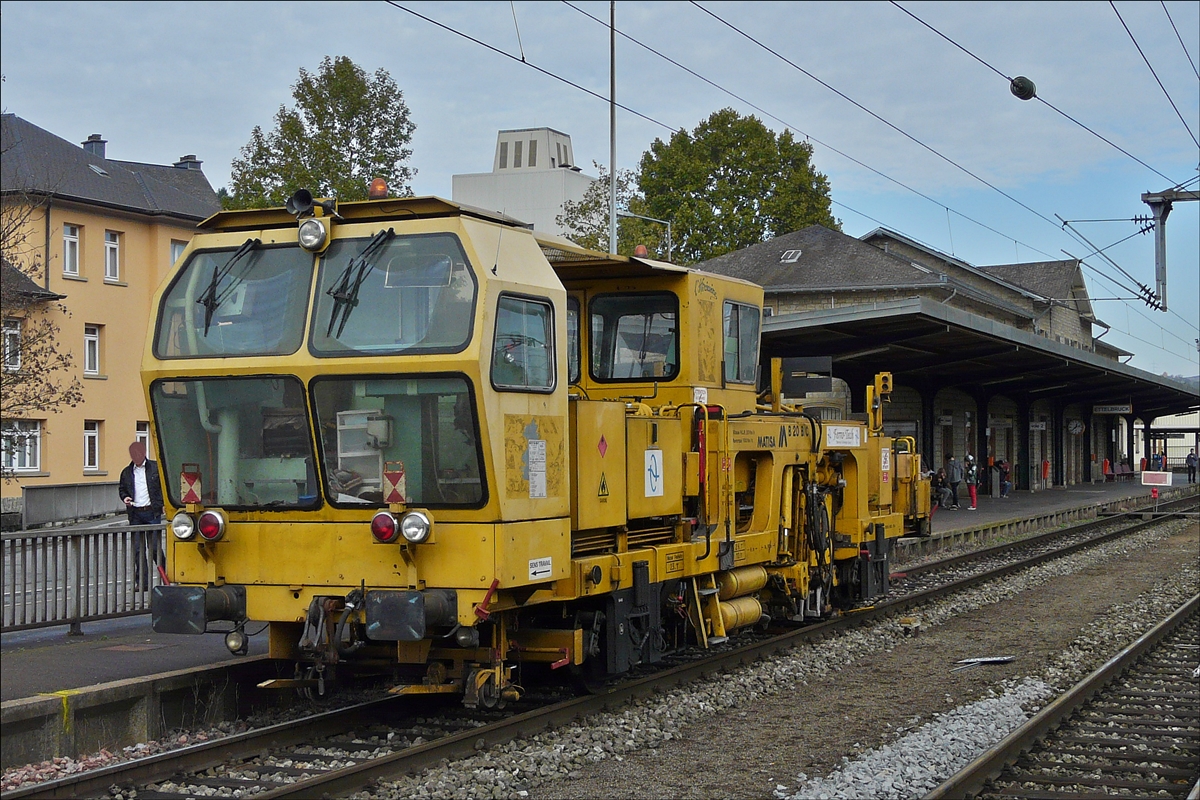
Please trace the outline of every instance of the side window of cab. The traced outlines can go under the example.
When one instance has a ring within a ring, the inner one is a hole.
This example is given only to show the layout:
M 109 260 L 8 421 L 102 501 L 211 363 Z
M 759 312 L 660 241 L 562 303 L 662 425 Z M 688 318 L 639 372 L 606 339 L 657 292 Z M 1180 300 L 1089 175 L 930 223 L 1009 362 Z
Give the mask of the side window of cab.
M 758 376 L 758 357 L 761 311 L 756 307 L 745 304 L 726 301 L 724 305 L 723 323 L 724 333 L 724 378 L 727 383 L 738 383 L 755 384 Z
M 580 310 L 580 300 L 575 297 L 568 297 L 567 313 L 568 383 L 573 386 L 580 382 L 581 374 Z
M 499 391 L 538 392 L 552 392 L 555 385 L 555 364 L 553 334 L 553 307 L 548 299 L 502 295 L 498 302 L 491 368 L 492 385 Z

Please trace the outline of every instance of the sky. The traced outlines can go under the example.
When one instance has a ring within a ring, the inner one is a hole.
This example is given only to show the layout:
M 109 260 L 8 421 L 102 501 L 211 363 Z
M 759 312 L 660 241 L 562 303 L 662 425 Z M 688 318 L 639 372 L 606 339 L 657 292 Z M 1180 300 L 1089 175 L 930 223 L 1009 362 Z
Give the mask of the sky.
M 1154 286 L 1154 242 L 1133 219 L 1150 213 L 1139 195 L 1198 178 L 1200 121 L 1200 2 L 1116 2 L 1074 2 L 899 2 L 906 9 L 999 71 L 1000 75 L 888 2 L 616 2 L 616 28 L 742 98 L 736 99 L 621 36 L 616 47 L 617 101 L 653 120 L 618 110 L 618 168 L 634 168 L 651 143 L 678 128 L 692 129 L 715 110 L 728 106 L 811 139 L 814 165 L 829 177 L 835 214 L 849 235 L 860 236 L 882 225 L 977 266 L 1087 256 L 1094 250 L 1069 235 L 1056 218 L 1074 221 L 1071 227 L 1092 242 L 1106 254 L 1139 283 Z M 607 21 L 608 2 L 409 2 L 328 3 L 0 3 L 1 107 L 73 142 L 101 132 L 110 158 L 161 163 L 197 153 L 214 188 L 228 184 L 230 164 L 257 124 L 269 129 L 278 106 L 290 103 L 299 68 L 315 70 L 324 56 L 348 56 L 368 71 L 385 68 L 404 92 L 416 129 L 412 143 L 415 193 L 450 197 L 452 174 L 490 171 L 498 129 L 548 126 L 571 134 L 578 164 L 608 163 L 609 103 L 530 68 L 529 63 L 607 97 L 609 82 L 609 30 L 577 9 Z M 1129 363 L 1153 373 L 1200 374 L 1200 202 L 1177 203 L 1168 221 L 1168 312 L 1155 311 L 1112 281 L 1132 282 L 1101 256 L 1085 257 L 1085 275 L 1098 317 L 1110 327 L 1103 340 L 1136 354 Z M 1029 76 L 1043 102 L 1015 99 L 1004 76 Z M 396 7 L 409 8 L 527 62 L 510 59 Z M 1051 105 L 1127 151 L 1127 156 L 1054 110 Z

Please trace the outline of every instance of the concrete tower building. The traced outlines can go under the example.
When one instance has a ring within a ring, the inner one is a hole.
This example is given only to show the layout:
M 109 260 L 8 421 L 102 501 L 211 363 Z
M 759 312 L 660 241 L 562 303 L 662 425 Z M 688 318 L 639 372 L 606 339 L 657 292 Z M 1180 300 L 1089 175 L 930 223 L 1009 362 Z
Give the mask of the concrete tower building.
M 574 161 L 574 152 L 570 136 L 554 129 L 544 127 L 498 131 L 492 172 L 456 175 L 452 176 L 452 199 L 457 202 L 503 213 L 532 224 L 535 230 L 560 235 L 567 233 L 555 223 L 566 201 L 579 202 L 595 179 L 582 173 Z

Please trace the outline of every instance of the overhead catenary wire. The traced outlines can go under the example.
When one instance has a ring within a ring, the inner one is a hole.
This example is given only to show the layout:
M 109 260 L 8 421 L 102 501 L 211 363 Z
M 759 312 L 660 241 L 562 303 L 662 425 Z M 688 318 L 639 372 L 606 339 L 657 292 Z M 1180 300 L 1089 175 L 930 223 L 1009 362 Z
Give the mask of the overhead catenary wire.
M 1087 258 L 1104 252 L 1137 236 L 1146 234 L 1150 230 L 1152 230 L 1152 226 L 1146 228 L 1140 229 L 1104 247 L 1094 250 L 1082 258 Z M 1073 222 L 1077 221 L 1064 220 L 1064 225 L 1068 225 Z
M 891 4 L 928 29 L 967 55 L 998 75 L 1011 83 L 1012 78 L 1002 71 L 947 35 L 913 13 L 901 5 L 895 0 L 890 0 Z M 1165 175 L 1138 158 L 1097 132 L 1047 101 L 1042 96 L 1037 96 L 1036 99 L 1045 105 L 1086 130 L 1126 155 L 1141 165 L 1146 167 L 1160 176 L 1168 180 L 1172 180 Z M 1191 328 L 1200 331 L 1200 327 L 1191 321 L 1179 314 L 1174 308 L 1168 312 L 1186 324 Z M 1200 175 L 1197 175 L 1177 184 L 1172 188 L 1177 189 L 1181 189 L 1200 180 Z M 1142 230 L 1135 233 L 1109 246 L 1096 251 L 1097 254 L 1103 255 L 1105 251 L 1130 238 L 1146 231 Z M 1064 226 L 1071 222 L 1106 222 L 1127 221 L 1125 220 L 1076 220 L 1070 221 L 1064 220 Z M 1160 1 L 1178 39 L 1179 35 L 1177 31 L 1164 2 Z M 1184 50 L 1189 62 L 1195 71 L 1195 65 L 1187 51 L 1181 38 L 1179 38 L 1180 43 Z M 1128 276 L 1128 272 L 1123 269 L 1114 261 L 1106 256 L 1103 256 L 1123 273 Z M 1132 220 L 1128 220 L 1136 223 L 1144 221 L 1142 218 L 1133 218 Z M 1101 274 L 1094 266 L 1086 265 L 1098 274 Z M 1119 281 L 1114 281 L 1114 285 L 1121 285 Z M 1143 296 L 1138 298 L 1145 302 L 1146 298 Z M 1129 277 L 1136 283 L 1141 284 L 1130 276 Z M 1200 77 L 1200 72 L 1197 72 L 1197 77 Z M 1167 328 L 1161 328 L 1166 332 Z M 1136 40 L 1134 40 L 1135 46 L 1137 45 Z M 1121 24 L 1125 25 L 1123 19 Z M 1131 32 L 1129 37 L 1133 38 Z M 1150 66 L 1148 60 L 1146 65 Z M 1114 11 L 1117 11 L 1114 4 Z M 1128 289 L 1130 287 L 1121 287 Z M 1157 75 L 1155 77 L 1157 81 Z
M 1172 18 L 1164 0 L 1159 1 L 1167 18 L 1191 67 L 1196 74 L 1198 79 L 1200 79 L 1200 69 L 1198 69 L 1180 34 Z
M 942 153 L 930 145 L 868 108 L 763 42 L 700 4 L 697 0 L 689 0 L 691 4 L 722 24 L 829 90 L 946 163 L 993 190 L 1052 226 L 1058 227 L 1054 220 Z
M 809 140 L 884 179 L 959 217 L 1018 245 L 1051 258 L 1051 255 L 950 206 L 923 192 L 881 171 L 792 124 L 742 96 L 734 92 L 645 43 L 618 29 L 617 34 L 628 41 L 662 59 L 707 84 L 799 134 Z M 561 0 L 564 4 L 606 28 L 608 24 L 567 0 Z M 852 211 L 887 228 L 888 224 L 848 207 Z
M 400 4 L 394 0 L 384 0 L 390 5 L 398 9 L 449 32 L 502 56 L 523 64 L 538 72 L 581 91 L 597 99 L 608 102 L 608 98 L 581 85 L 571 80 L 535 64 L 527 60 L 523 61 L 518 57 L 466 33 L 456 29 Z M 1024 245 L 1027 249 L 1045 256 L 1053 260 L 1055 257 L 1041 249 L 1020 241 L 1002 232 L 949 207 L 942 203 L 894 179 L 847 155 L 827 144 L 818 141 L 818 143 L 859 164 L 869 170 L 892 182 L 897 184 L 957 215 L 982 227 L 1006 239 L 1013 241 L 1015 245 Z M 676 132 L 681 130 L 621 103 L 615 104 L 623 110 L 672 132 Z M 1000 194 L 1022 206 L 1040 218 L 1053 224 L 1047 217 L 1032 209 L 1025 204 L 993 186 L 985 181 L 980 180 L 985 184 L 999 192 Z M 741 99 L 709 80 L 678 63 L 656 52 L 656 55 L 659 55 L 684 70 L 704 81 L 740 100 Z M 887 225 L 881 221 L 857 211 L 842 203 L 836 203 L 836 201 L 831 201 L 841 206 L 854 213 L 876 222 L 881 225 Z M 923 147 L 933 152 L 941 158 L 951 163 L 973 177 L 977 176 L 951 161 L 946 157 L 933 151 L 928 145 L 918 142 Z M 736 31 L 736 27 L 731 25 L 710 12 L 692 0 L 693 4 L 709 15 Z M 776 53 L 740 31 L 737 31 L 774 54 L 786 62 L 790 64 L 791 62 Z M 762 113 L 766 114 L 786 125 L 787 123 L 772 115 L 764 111 Z M 1090 265 L 1085 265 L 1102 276 L 1108 278 Z M 632 40 L 632 38 L 625 34 L 620 34 L 625 38 Z M 1161 328 L 1163 327 L 1155 323 L 1147 317 L 1147 320 Z M 832 91 L 836 92 L 840 95 L 841 93 L 831 87 Z M 909 134 L 904 134 L 909 138 L 913 138 Z M 747 103 L 747 104 L 757 108 L 754 104 Z M 639 42 L 639 45 L 646 47 Z M 805 72 L 801 68 L 800 72 Z M 892 127 L 891 124 L 884 122 Z M 811 139 L 814 137 L 806 137 Z
M 1059 228 L 1058 224 L 1045 215 L 969 170 L 884 118 L 826 82 L 769 46 L 703 6 L 696 0 L 690 0 L 691 4 L 712 18 L 839 96 L 866 113 L 894 130 L 929 152 L 1002 195 L 1054 227 Z M 1102 253 L 1101 255 L 1125 274 L 1125 270 Z M 1051 258 L 1054 257 L 1036 248 L 1030 248 Z
M 1119 272 L 1131 281 L 1138 287 L 1138 291 L 1144 295 L 1153 296 L 1153 291 L 1148 286 L 1144 285 L 1118 264 L 1104 252 L 1105 248 L 1098 248 L 1082 234 L 1064 222 L 1063 229 L 1074 238 L 1081 243 L 1090 248 L 1095 255 L 1099 255 L 1106 261 L 1116 268 Z
M 568 85 L 608 104 L 609 98 L 558 74 L 512 54 L 459 30 L 440 22 L 392 0 L 384 0 L 387 4 L 487 49 L 492 52 L 522 64 L 546 76 Z M 615 103 L 617 107 L 638 117 L 672 132 L 677 132 L 676 128 L 650 116 L 621 103 Z
M 1137 336 L 1131 332 L 1128 328 L 1124 329 L 1113 326 L 1109 326 L 1130 338 L 1148 345 L 1156 349 L 1174 356 L 1183 358 L 1189 361 L 1195 361 L 1195 356 L 1190 354 L 1186 355 Z M 1156 323 L 1139 310 L 1138 307 L 1125 301 L 1124 306 L 1127 314 L 1131 311 L 1146 320 L 1160 328 L 1164 333 L 1168 333 L 1175 338 L 1190 346 L 1191 343 Z M 1081 265 L 1094 273 L 1098 277 L 1119 289 L 1124 288 L 1115 283 L 1111 278 L 1085 261 L 1080 261 Z
M 525 55 L 523 49 L 523 43 L 521 38 L 514 0 L 510 0 L 510 6 L 512 13 L 520 54 L 520 62 L 526 62 Z
M 1191 342 L 1157 323 L 1143 312 L 1137 306 L 1125 303 L 1126 312 L 1131 311 L 1157 327 L 1164 333 L 1186 344 L 1191 344 Z M 1128 287 L 1123 286 L 1107 274 L 1090 264 L 1084 259 L 1079 259 L 1082 266 L 1088 269 L 1111 286 L 1119 290 L 1128 290 Z M 1074 259 L 1078 258 L 1069 252 L 1064 250 L 1065 254 Z M 1177 351 L 1166 350 L 1176 355 L 1180 355 Z
M 1011 84 L 1013 78 L 909 10 L 895 0 L 890 0 L 891 4 L 923 26 Z M 1055 106 L 1040 95 L 1035 95 L 1035 99 L 1041 103 L 1133 160 L 1166 180 L 1173 182 L 1171 178 L 1131 153 L 1127 150 L 1093 129 L 1073 116 Z
M 1123 27 L 1157 83 L 1195 144 L 1200 149 L 1200 142 L 1180 111 L 1175 102 L 1157 74 L 1146 55 L 1122 17 L 1113 0 L 1109 0 L 1110 5 Z

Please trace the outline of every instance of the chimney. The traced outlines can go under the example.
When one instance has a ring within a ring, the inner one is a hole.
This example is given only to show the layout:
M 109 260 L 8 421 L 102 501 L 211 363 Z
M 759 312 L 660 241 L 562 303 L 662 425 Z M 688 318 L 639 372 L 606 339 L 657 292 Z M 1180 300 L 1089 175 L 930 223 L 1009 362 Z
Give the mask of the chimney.
M 99 133 L 90 134 L 86 141 L 81 144 L 85 151 L 94 156 L 101 158 L 105 158 L 106 142 Z
M 201 170 L 202 161 L 197 159 L 196 155 L 192 154 L 182 156 L 173 166 L 180 169 Z

